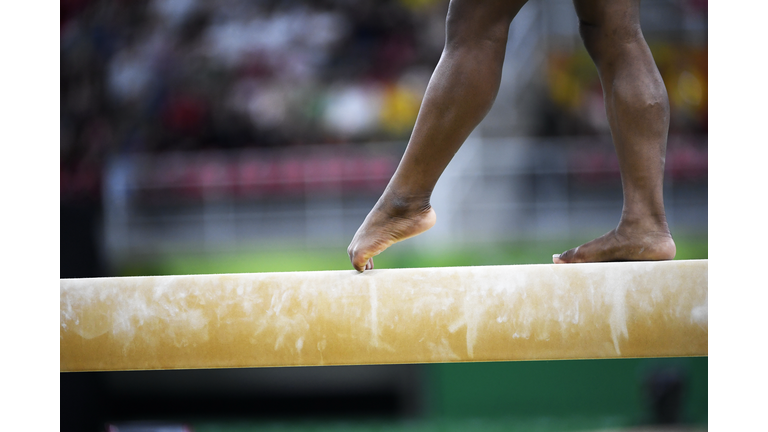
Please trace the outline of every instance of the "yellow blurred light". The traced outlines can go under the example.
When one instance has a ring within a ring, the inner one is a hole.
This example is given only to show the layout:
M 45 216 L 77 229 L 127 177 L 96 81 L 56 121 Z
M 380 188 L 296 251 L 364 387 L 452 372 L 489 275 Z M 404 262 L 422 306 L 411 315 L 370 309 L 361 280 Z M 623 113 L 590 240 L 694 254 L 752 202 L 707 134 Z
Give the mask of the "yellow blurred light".
M 702 101 L 703 93 L 701 82 L 694 74 L 688 71 L 683 71 L 679 76 L 677 86 L 677 90 L 682 101 L 687 104 L 696 107 L 700 105 Z
M 396 85 L 391 87 L 385 92 L 383 104 L 380 116 L 382 126 L 387 132 L 398 134 L 407 133 L 414 125 L 420 106 L 421 98 L 408 89 L 402 86 Z

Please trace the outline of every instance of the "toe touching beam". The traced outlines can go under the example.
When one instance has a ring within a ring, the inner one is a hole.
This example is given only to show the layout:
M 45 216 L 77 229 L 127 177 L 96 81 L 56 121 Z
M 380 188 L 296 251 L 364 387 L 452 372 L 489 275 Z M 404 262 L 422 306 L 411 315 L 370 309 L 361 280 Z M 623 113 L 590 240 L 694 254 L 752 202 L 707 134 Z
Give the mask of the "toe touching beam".
M 637 262 L 555 265 L 524 265 L 348 271 L 66 279 L 60 281 L 60 371 L 73 371 L 212 368 L 565 359 L 691 356 L 708 355 L 708 260 L 687 261 Z

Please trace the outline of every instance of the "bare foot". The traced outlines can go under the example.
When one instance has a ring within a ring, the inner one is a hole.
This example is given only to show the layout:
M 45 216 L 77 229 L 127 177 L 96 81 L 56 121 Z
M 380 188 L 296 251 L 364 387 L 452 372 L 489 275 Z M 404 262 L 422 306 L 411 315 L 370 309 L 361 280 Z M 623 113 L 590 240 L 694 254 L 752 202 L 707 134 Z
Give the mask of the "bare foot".
M 382 197 L 360 226 L 348 248 L 348 253 L 353 266 L 356 270 L 361 271 L 373 269 L 373 258 L 395 243 L 417 235 L 431 228 L 436 223 L 436 213 L 428 203 L 414 204 L 392 203 L 396 200 L 388 200 Z
M 596 239 L 558 255 L 553 256 L 554 264 L 618 261 L 646 261 L 669 260 L 674 259 L 676 252 L 676 246 L 665 224 L 661 229 L 657 230 L 627 227 L 628 224 L 619 223 L 619 227 Z

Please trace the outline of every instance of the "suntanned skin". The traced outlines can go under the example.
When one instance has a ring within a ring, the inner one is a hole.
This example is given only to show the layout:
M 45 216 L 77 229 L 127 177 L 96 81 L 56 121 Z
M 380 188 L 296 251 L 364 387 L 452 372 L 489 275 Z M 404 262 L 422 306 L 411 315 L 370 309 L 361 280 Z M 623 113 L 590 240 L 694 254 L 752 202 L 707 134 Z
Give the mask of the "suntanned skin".
M 458 149 L 491 108 L 499 88 L 509 26 L 526 0 L 451 0 L 446 23 L 446 43 L 440 60 L 429 82 L 412 135 L 402 160 L 384 192 L 356 233 L 348 249 L 353 267 L 359 271 L 373 268 L 373 258 L 393 244 L 426 231 L 436 223 L 436 214 L 430 203 L 431 194 L 440 176 Z M 669 104 L 665 87 L 640 28 L 639 17 L 639 0 L 574 0 L 582 39 L 597 68 L 603 89 L 607 115 L 620 166 L 624 199 L 623 211 L 617 227 L 599 238 L 553 257 L 554 263 L 566 263 L 634 260 L 669 260 L 675 257 L 675 245 L 667 226 L 663 202 L 663 176 L 669 120 Z

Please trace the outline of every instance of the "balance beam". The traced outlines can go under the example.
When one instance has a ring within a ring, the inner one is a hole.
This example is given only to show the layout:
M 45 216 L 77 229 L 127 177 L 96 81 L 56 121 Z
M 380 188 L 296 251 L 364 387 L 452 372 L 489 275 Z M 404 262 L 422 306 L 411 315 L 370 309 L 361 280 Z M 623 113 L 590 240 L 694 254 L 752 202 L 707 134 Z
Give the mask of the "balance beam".
M 708 260 L 687 261 L 562 264 L 372 270 L 367 272 L 341 271 L 73 279 L 60 280 L 60 371 L 88 371 L 412 363 L 691 356 L 708 355 Z

